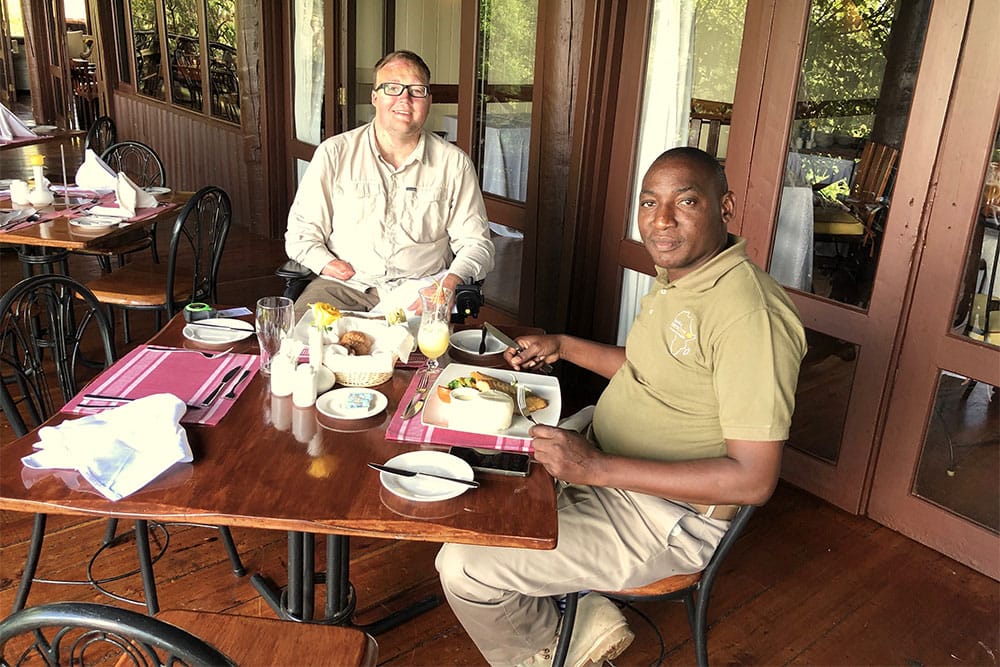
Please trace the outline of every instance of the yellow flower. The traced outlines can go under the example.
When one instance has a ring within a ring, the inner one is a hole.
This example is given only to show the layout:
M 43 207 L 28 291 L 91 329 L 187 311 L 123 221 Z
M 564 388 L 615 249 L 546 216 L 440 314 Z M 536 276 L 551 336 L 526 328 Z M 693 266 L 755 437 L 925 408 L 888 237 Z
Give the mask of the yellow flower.
M 41 154 L 36 154 L 29 157 L 29 162 L 30 166 L 44 166 L 44 156 Z
M 327 303 L 321 302 L 310 304 L 314 326 L 321 328 L 327 328 L 342 316 L 340 311 L 335 307 Z

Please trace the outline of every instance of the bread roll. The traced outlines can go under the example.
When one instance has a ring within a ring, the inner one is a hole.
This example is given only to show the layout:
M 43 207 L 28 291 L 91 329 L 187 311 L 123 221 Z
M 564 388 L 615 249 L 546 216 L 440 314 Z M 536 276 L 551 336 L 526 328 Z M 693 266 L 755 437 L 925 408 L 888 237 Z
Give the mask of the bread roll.
M 361 331 L 353 330 L 344 333 L 340 338 L 339 344 L 347 348 L 351 354 L 362 356 L 370 354 L 372 347 L 372 340 L 370 336 Z

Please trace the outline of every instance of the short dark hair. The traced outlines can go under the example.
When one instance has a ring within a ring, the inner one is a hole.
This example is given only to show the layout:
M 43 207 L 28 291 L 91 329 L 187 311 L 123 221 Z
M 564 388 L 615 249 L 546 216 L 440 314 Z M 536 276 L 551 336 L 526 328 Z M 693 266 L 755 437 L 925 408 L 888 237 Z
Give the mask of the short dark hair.
M 417 54 L 408 50 L 397 50 L 384 55 L 374 66 L 374 71 L 376 78 L 379 71 L 388 64 L 396 60 L 404 60 L 409 62 L 418 68 L 424 76 L 428 84 L 431 80 L 431 72 L 425 61 Z
M 729 191 L 728 183 L 723 166 L 714 156 L 696 147 L 681 146 L 670 149 L 662 153 L 655 159 L 653 164 L 672 159 L 680 159 L 687 160 L 706 170 L 715 179 L 721 195 Z

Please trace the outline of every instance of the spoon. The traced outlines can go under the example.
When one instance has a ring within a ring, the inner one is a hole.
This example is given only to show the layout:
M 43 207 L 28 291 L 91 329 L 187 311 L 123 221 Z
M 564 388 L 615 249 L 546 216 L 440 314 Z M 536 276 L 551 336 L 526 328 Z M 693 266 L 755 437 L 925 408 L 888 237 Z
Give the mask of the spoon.
M 482 334 L 478 352 L 480 355 L 484 355 L 486 352 L 486 346 L 487 330 L 484 324 L 482 328 Z

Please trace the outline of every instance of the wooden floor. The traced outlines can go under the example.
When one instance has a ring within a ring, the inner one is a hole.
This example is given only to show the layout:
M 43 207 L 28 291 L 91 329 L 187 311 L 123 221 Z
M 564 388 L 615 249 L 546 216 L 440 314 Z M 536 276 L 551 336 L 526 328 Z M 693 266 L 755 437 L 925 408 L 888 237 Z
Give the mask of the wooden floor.
M 709 654 L 712 664 L 804 665 L 996 665 L 1000 660 L 1000 584 L 865 518 L 854 517 L 783 483 L 773 498 L 756 516 L 732 552 L 718 581 L 710 612 Z M 275 616 L 245 578 L 234 578 L 215 530 L 171 525 L 169 548 L 156 566 L 161 607 L 216 611 L 271 618 Z M 426 595 L 441 594 L 432 564 L 438 545 L 358 538 L 351 541 L 352 579 L 358 593 L 357 623 L 367 623 Z M 378 637 L 381 665 L 485 665 L 448 607 L 441 606 Z M 270 274 L 283 257 L 281 244 L 247 237 L 236 230 L 229 241 L 221 275 L 220 300 L 225 303 L 251 305 L 258 296 L 280 293 L 281 283 Z M 38 576 L 80 578 L 105 529 L 102 520 L 52 516 Z M 0 511 L 0 610 L 10 607 L 27 549 L 30 516 Z M 261 572 L 282 584 L 287 556 L 283 534 L 244 529 L 232 530 L 248 571 Z M 655 621 L 664 636 L 667 665 L 693 664 L 694 657 L 682 605 L 662 603 L 638 607 Z M 615 664 L 629 666 L 650 665 L 660 653 L 656 637 L 641 616 L 626 610 L 637 640 Z M 87 587 L 35 584 L 29 599 L 30 605 L 59 600 L 109 601 Z M 134 565 L 134 545 L 130 540 L 106 552 L 97 563 L 97 576 Z M 5 252 L 0 255 L 0 288 L 7 289 L 20 275 L 15 257 Z M 84 279 L 97 272 L 92 259 L 72 259 L 71 274 Z M 112 586 L 119 594 L 140 597 L 142 584 L 135 576 Z M 139 337 L 152 330 L 151 315 L 132 315 Z M 0 418 L 0 444 L 11 441 L 10 427 Z

